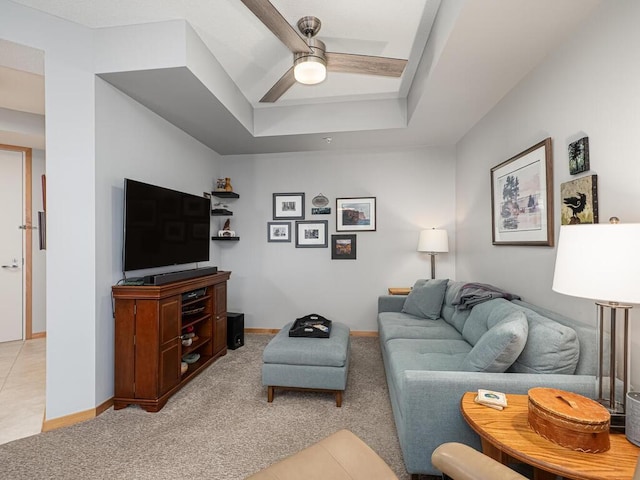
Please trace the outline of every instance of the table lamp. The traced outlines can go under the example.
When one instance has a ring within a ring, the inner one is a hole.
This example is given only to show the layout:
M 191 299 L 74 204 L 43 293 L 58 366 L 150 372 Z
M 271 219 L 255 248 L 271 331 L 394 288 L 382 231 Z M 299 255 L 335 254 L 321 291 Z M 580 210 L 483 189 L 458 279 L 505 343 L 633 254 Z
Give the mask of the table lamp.
M 446 230 L 432 228 L 434 229 L 424 230 L 420 232 L 417 250 L 419 252 L 427 252 L 431 257 L 431 278 L 435 279 L 435 256 L 438 253 L 443 253 L 448 252 L 448 235 Z
M 610 224 L 563 225 L 560 230 L 552 289 L 558 293 L 595 300 L 598 320 L 598 355 L 599 359 L 597 389 L 598 401 L 611 412 L 611 427 L 624 428 L 624 416 L 626 408 L 626 396 L 629 386 L 629 347 L 628 324 L 630 303 L 640 303 L 640 289 L 637 285 L 637 274 L 640 269 L 640 224 L 622 224 L 613 216 Z M 609 353 L 605 353 L 606 344 L 605 309 L 609 314 Z M 622 313 L 621 323 L 617 315 L 618 310 Z M 621 372 L 621 385 L 617 381 L 617 377 Z M 621 335 L 618 329 L 620 322 L 622 329 Z M 604 395 L 608 389 L 608 398 Z

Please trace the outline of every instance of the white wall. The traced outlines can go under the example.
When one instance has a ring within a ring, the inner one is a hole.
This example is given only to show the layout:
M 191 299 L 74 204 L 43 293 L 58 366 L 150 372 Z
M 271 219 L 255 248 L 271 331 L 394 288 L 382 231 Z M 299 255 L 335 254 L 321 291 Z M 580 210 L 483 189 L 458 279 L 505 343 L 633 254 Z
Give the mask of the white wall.
M 231 227 L 240 237 L 239 242 L 221 242 L 221 267 L 232 271 L 228 293 L 229 310 L 245 312 L 245 326 L 249 328 L 280 328 L 287 322 L 309 313 L 318 313 L 336 321 L 345 322 L 352 330 L 376 331 L 377 295 L 386 293 L 389 286 L 411 286 L 417 278 L 428 278 L 431 270 L 428 255 L 416 252 L 419 230 L 436 226 L 447 229 L 450 236 L 450 249 L 454 251 L 454 159 L 452 149 L 425 148 L 421 149 L 357 152 L 328 152 L 235 156 L 223 157 L 219 176 L 229 177 L 240 199 L 227 202 L 232 212 Z M 335 197 L 375 196 L 377 200 L 377 232 L 357 232 L 357 260 L 331 260 L 330 242 L 328 248 L 295 248 L 295 234 L 291 243 L 267 243 L 267 222 L 272 221 L 272 193 L 305 192 L 305 220 L 328 220 L 328 235 L 335 233 Z M 439 256 L 435 272 L 439 278 L 453 278 L 455 263 L 452 253 Z M 311 199 L 320 192 L 330 199 L 331 215 L 311 215 Z M 218 216 L 220 226 L 224 219 Z
M 624 222 L 640 222 L 638 187 L 640 183 L 640 166 L 633 144 L 640 130 L 640 48 L 640 32 L 636 24 L 640 14 L 640 1 L 623 0 L 604 3 L 576 33 L 533 72 L 464 137 L 458 146 L 456 193 L 458 250 L 457 277 L 487 282 L 506 288 L 527 300 L 553 309 L 588 323 L 595 324 L 596 311 L 593 302 L 557 294 L 551 290 L 556 249 L 545 247 L 492 246 L 489 169 L 549 136 L 553 138 L 555 232 L 556 244 L 560 225 L 560 184 L 575 178 L 568 173 L 567 144 L 585 135 L 589 137 L 591 166 L 590 174 L 598 174 L 599 215 L 601 224 L 615 214 Z M 631 312 L 632 360 L 632 384 L 640 385 L 640 329 L 636 322 L 640 315 L 637 308 Z M 637 265 L 637 259 L 629 259 Z
M 45 51 L 46 124 L 48 239 L 46 278 L 47 292 L 47 395 L 46 415 L 48 420 L 95 407 L 95 249 L 94 110 L 92 36 L 90 30 L 77 25 L 4 0 L 0 0 L 0 31 L 3 39 Z
M 110 288 L 122 278 L 123 194 L 124 178 L 129 178 L 197 195 L 211 191 L 217 174 L 218 154 L 167 122 L 102 80 L 96 77 L 96 307 L 97 328 L 96 333 L 96 399 L 98 404 L 113 396 L 113 364 L 114 326 Z M 193 268 L 196 264 L 133 272 L 130 276 L 138 276 L 153 272 Z M 217 248 L 212 242 L 210 262 L 199 263 L 199 266 L 218 264 Z

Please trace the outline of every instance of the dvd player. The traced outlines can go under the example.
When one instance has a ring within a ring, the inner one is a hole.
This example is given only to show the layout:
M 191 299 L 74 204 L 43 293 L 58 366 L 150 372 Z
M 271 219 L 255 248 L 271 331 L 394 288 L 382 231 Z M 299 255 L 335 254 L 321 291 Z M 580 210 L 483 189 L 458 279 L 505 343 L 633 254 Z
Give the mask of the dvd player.
M 182 294 L 182 301 L 185 302 L 185 301 L 197 299 L 206 295 L 206 287 L 204 287 L 199 289 L 188 292 Z

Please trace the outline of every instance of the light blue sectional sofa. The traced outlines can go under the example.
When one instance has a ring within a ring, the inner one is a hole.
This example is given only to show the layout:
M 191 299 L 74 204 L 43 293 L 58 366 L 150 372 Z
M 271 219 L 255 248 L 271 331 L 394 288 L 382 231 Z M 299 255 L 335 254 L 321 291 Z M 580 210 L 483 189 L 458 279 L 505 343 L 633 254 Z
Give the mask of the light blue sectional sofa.
M 418 474 L 440 475 L 431 462 L 431 453 L 444 442 L 461 442 L 480 449 L 479 437 L 468 427 L 460 412 L 459 403 L 463 393 L 481 388 L 525 395 L 530 388 L 539 386 L 559 388 L 594 398 L 596 393 L 597 355 L 597 333 L 595 328 L 522 301 L 493 298 L 476 304 L 471 309 L 462 309 L 458 303 L 466 282 L 455 282 L 444 280 L 418 280 L 409 296 L 385 295 L 378 298 L 378 320 L 379 336 L 394 418 L 406 468 L 416 479 Z

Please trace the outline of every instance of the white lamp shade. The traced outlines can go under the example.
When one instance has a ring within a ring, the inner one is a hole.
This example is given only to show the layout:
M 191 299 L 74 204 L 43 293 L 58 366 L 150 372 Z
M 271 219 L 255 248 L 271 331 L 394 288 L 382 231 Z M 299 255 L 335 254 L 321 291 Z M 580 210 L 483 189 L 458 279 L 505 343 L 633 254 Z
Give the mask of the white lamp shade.
M 417 251 L 422 252 L 428 252 L 439 253 L 448 252 L 448 235 L 446 230 L 439 229 L 422 230 L 420 233 Z
M 640 289 L 637 284 L 640 270 L 640 224 L 590 224 L 561 226 L 552 289 L 560 294 L 611 302 L 640 304 Z

